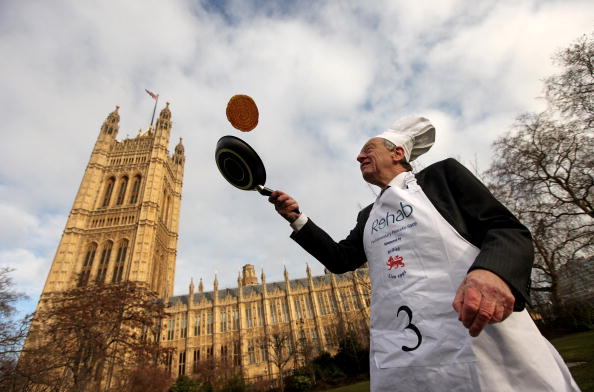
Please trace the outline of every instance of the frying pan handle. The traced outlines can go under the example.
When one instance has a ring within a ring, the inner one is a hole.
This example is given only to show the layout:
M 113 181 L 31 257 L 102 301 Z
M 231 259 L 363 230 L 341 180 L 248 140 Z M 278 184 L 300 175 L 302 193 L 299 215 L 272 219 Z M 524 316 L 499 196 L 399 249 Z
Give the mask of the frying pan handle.
M 272 194 L 273 190 L 264 186 L 260 185 L 256 185 L 255 188 L 261 195 L 265 196 L 269 196 Z
M 269 196 L 272 194 L 273 190 L 264 186 L 260 185 L 256 185 L 255 188 L 261 195 L 265 196 Z M 294 211 L 299 214 L 300 214 L 299 208 Z

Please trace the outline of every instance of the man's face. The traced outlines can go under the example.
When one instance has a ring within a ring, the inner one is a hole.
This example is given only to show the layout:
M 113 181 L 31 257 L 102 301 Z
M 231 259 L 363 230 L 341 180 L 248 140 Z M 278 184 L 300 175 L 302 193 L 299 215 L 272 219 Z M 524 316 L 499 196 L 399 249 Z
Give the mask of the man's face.
M 383 187 L 393 178 L 393 174 L 395 167 L 393 156 L 395 152 L 388 150 L 384 143 L 384 139 L 380 138 L 372 138 L 365 144 L 356 158 L 359 163 L 363 178 L 369 183 Z

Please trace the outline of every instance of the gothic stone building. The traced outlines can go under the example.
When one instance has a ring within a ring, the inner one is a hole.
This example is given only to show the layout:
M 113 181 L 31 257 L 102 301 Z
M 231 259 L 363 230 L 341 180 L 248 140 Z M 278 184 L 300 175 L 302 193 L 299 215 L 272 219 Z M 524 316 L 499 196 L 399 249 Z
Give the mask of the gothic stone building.
M 76 196 L 42 293 L 42 299 L 45 294 L 64 290 L 94 282 L 107 283 L 125 280 L 144 282 L 162 297 L 169 297 L 173 291 L 182 183 L 185 159 L 184 148 L 181 142 L 176 146 L 174 154 L 170 156 L 167 149 L 171 130 L 171 113 L 168 105 L 161 111 L 156 125 L 132 139 L 116 140 L 119 128 L 119 107 L 107 117 L 102 126 Z
M 194 283 L 190 284 L 188 295 L 171 297 L 167 325 L 163 328 L 162 345 L 176 349 L 167 359 L 166 365 L 173 376 L 184 374 L 202 373 L 200 367 L 212 360 L 235 369 L 234 373 L 239 374 L 247 381 L 264 381 L 276 378 L 279 372 L 277 357 L 287 355 L 286 371 L 300 365 L 307 355 L 312 356 L 322 351 L 334 352 L 339 339 L 349 330 L 365 336 L 368 330 L 369 310 L 369 283 L 366 268 L 339 275 L 328 273 L 321 276 L 312 276 L 310 268 L 306 267 L 306 277 L 301 279 L 290 279 L 285 268 L 284 281 L 267 283 L 264 271 L 258 284 L 253 266 L 247 264 L 238 278 L 236 288 L 219 290 L 216 277 L 213 291 L 204 293 L 202 279 L 195 294 Z M 275 346 L 274 334 L 286 337 L 286 347 Z
M 196 293 L 191 283 L 188 295 L 172 296 L 174 282 L 185 152 L 181 140 L 170 156 L 168 148 L 172 124 L 168 102 L 154 126 L 132 138 L 117 140 L 120 118 L 117 106 L 102 125 L 60 241 L 41 297 L 78 286 L 126 281 L 142 282 L 169 302 L 169 318 L 162 327 L 161 345 L 174 349 L 165 362 L 173 376 L 197 373 L 201 364 L 216 360 L 235 370 L 247 380 L 271 379 L 279 372 L 271 357 L 275 354 L 264 342 L 272 335 L 280 331 L 287 334 L 293 348 L 296 342 L 309 342 L 314 351 L 332 350 L 336 343 L 337 330 L 348 328 L 366 331 L 369 315 L 369 286 L 365 270 L 338 276 L 330 274 L 314 277 L 307 267 L 306 278 L 289 280 L 287 271 L 283 282 L 267 283 L 263 272 L 259 284 L 252 266 L 246 265 L 236 288 L 219 290 L 216 278 L 213 291 L 204 292 L 201 280 Z M 298 358 L 295 354 L 287 366 L 298 366 Z

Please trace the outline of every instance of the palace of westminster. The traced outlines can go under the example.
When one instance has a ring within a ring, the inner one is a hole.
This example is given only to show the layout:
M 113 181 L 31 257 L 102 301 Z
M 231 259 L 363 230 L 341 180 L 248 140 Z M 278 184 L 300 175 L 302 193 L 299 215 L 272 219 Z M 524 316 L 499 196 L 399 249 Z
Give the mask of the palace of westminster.
M 169 353 L 164 365 L 174 378 L 181 374 L 192 376 L 203 359 L 222 359 L 238 368 L 243 378 L 249 382 L 276 378 L 278 371 L 270 357 L 270 348 L 264 343 L 270 334 L 281 329 L 286 331 L 292 342 L 308 341 L 316 352 L 336 350 L 336 328 L 367 328 L 369 317 L 369 298 L 370 292 L 366 268 L 340 275 L 328 274 L 312 276 L 310 268 L 306 267 L 305 278 L 290 279 L 285 268 L 283 282 L 267 282 L 263 270 L 259 281 L 252 265 L 245 264 L 234 288 L 220 289 L 215 276 L 212 291 L 205 291 L 201 279 L 196 290 L 192 280 L 188 294 L 173 296 L 182 186 L 186 155 L 181 139 L 170 156 L 168 148 L 172 127 L 171 112 L 168 104 L 161 111 L 156 124 L 135 137 L 117 141 L 120 119 L 117 106 L 102 125 L 75 199 L 41 296 L 83 285 L 128 281 L 143 282 L 166 301 L 168 318 L 164 321 L 160 341 L 161 346 L 175 349 Z

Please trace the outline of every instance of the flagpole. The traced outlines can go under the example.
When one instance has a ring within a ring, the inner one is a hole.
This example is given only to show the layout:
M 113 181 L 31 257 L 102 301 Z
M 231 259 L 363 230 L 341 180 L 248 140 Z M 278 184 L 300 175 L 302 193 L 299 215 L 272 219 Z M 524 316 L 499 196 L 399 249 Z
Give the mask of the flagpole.
M 158 94 L 155 100 L 154 108 L 151 120 L 150 126 L 152 127 L 154 118 L 156 112 L 156 108 L 159 96 Z

